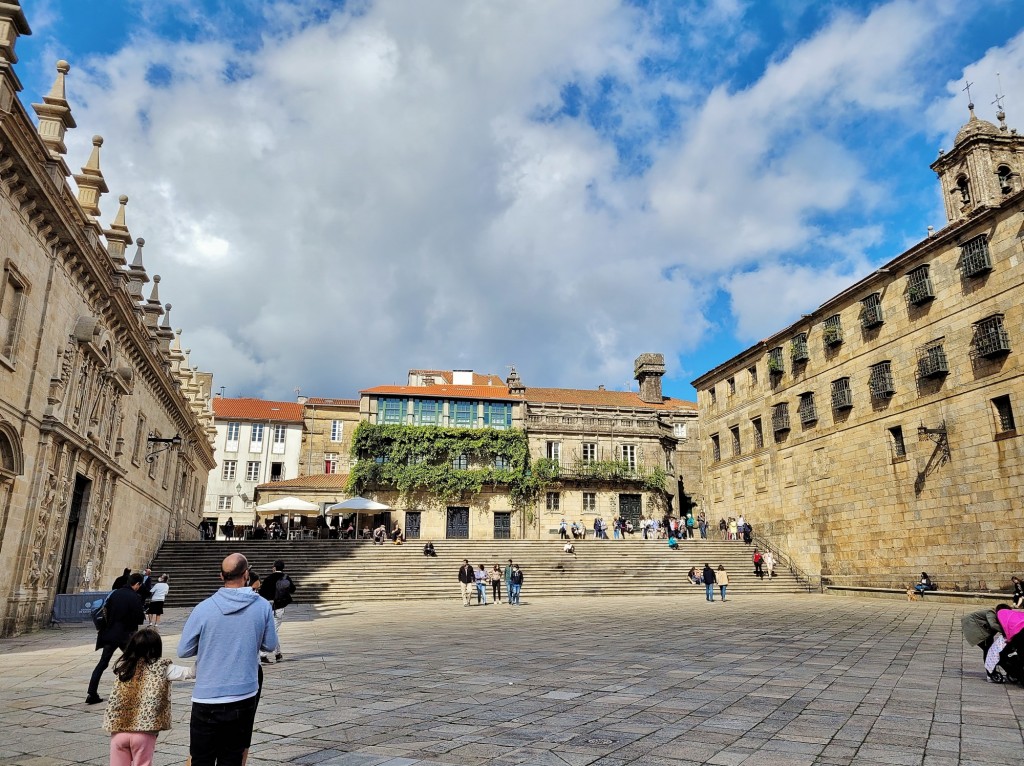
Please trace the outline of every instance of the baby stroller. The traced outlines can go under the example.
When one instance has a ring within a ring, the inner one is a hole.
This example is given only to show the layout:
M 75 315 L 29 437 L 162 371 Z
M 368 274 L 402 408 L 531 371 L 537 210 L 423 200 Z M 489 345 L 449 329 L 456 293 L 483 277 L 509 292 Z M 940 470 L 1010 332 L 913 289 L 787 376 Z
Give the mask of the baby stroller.
M 999 655 L 999 666 L 1005 675 L 1006 680 L 1024 685 L 1024 639 L 1021 634 L 1017 634 L 1012 640 L 1008 642 Z M 999 673 L 998 669 L 994 673 Z

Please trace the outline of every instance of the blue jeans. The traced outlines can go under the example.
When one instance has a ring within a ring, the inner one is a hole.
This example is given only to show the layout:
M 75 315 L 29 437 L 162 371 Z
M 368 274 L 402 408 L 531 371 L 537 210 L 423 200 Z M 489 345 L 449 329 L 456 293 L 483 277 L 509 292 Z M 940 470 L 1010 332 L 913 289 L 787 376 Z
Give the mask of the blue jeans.
M 509 603 L 512 604 L 519 605 L 520 601 L 520 596 L 521 584 L 510 583 L 509 588 Z
M 708 601 L 714 601 L 714 583 L 705 583 L 706 591 L 706 597 Z
M 476 584 L 478 600 L 478 604 L 483 603 L 481 604 L 487 605 L 486 582 L 482 581 L 477 581 Z
M 727 585 L 720 585 L 720 590 L 721 600 L 724 601 L 726 600 L 726 595 Z

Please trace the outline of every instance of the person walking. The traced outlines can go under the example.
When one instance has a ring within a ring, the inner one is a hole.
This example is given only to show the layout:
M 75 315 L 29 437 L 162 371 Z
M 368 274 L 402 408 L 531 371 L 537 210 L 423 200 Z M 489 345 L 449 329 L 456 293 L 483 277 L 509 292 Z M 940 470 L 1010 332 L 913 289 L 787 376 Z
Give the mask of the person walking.
M 730 518 L 728 528 L 728 540 L 734 541 L 738 539 L 738 527 L 737 522 L 734 518 Z
M 685 518 L 685 527 L 686 535 L 688 539 L 694 539 L 694 533 L 695 521 L 692 514 L 687 514 Z
M 568 528 L 566 522 L 564 518 L 562 518 L 559 525 L 559 535 L 561 539 L 568 539 L 569 535 L 568 532 Z
M 767 576 L 770 580 L 774 577 L 775 559 L 773 554 L 769 549 L 764 555 L 764 564 Z
M 259 591 L 259 595 L 272 604 L 275 632 L 278 636 L 278 645 L 273 649 L 274 659 L 271 659 L 269 653 L 261 653 L 259 661 L 267 665 L 284 660 L 279 638 L 286 608 L 292 601 L 292 595 L 295 591 L 296 587 L 294 583 L 284 572 L 285 564 L 284 560 L 279 559 L 274 562 L 274 571 L 262 581 Z
M 725 603 L 726 599 L 727 586 L 729 585 L 729 579 L 727 571 L 724 565 L 719 565 L 716 575 L 717 583 L 720 590 L 721 601 Z
M 506 566 L 504 568 L 503 574 L 506 592 L 508 595 L 506 602 L 507 604 L 511 605 L 511 595 L 512 591 L 511 587 L 511 583 L 513 568 L 513 560 L 509 559 Z
M 86 704 L 97 704 L 103 701 L 98 695 L 98 686 L 103 673 L 107 668 L 116 649 L 124 650 L 131 636 L 145 620 L 143 603 L 137 594 L 142 584 L 143 574 L 136 573 L 130 575 L 126 584 L 109 595 L 104 604 L 106 615 L 105 625 L 98 631 L 95 650 L 102 650 L 102 654 L 91 676 L 87 691 Z
M 706 600 L 710 602 L 714 602 L 714 589 L 716 582 L 716 575 L 714 569 L 706 562 L 703 571 L 703 580 L 706 590 Z
M 473 569 L 466 558 L 459 570 L 458 579 L 464 606 L 471 606 L 470 598 L 475 586 L 475 578 Z
M 499 564 L 494 564 L 490 574 L 490 581 L 492 589 L 492 596 L 495 603 L 501 604 L 502 584 L 503 574 Z
M 707 539 L 708 535 L 708 524 L 705 512 L 701 511 L 698 515 L 698 526 L 701 539 Z
M 185 624 L 177 649 L 180 658 L 196 657 L 196 684 L 193 692 L 190 725 L 190 753 L 192 766 L 239 766 L 251 741 L 253 724 L 260 691 L 260 652 L 272 652 L 279 646 L 271 604 L 248 586 L 248 563 L 244 555 L 235 552 L 223 560 L 219 571 L 224 586 L 193 609 Z
M 154 586 L 150 594 L 150 602 L 146 611 L 149 626 L 154 627 L 158 629 L 164 609 L 164 603 L 169 589 L 168 578 L 168 574 L 162 574 Z
M 488 605 L 486 591 L 488 579 L 488 574 L 482 562 L 474 573 L 474 578 L 477 594 L 477 605 Z
M 764 579 L 763 562 L 763 557 L 757 548 L 755 548 L 752 559 L 754 567 L 754 572 L 755 576 L 762 580 Z
M 509 601 L 510 605 L 520 605 L 520 595 L 524 579 L 523 573 L 517 564 L 512 564 L 512 570 Z
M 721 518 L 719 524 L 719 530 L 722 536 L 723 541 L 728 539 L 728 525 L 725 518 Z
M 171 729 L 170 681 L 195 679 L 194 668 L 175 665 L 168 659 L 162 659 L 162 639 L 157 631 L 149 627 L 136 631 L 130 638 L 121 656 L 114 666 L 115 682 L 105 714 L 103 728 L 111 735 L 110 748 L 110 766 L 138 766 L 152 763 L 158 732 Z

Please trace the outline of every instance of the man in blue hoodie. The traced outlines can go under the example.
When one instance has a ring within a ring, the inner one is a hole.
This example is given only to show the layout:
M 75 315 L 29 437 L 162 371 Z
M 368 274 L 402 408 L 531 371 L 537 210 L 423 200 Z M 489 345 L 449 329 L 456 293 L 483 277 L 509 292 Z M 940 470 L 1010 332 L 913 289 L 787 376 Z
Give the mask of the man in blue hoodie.
M 177 650 L 179 658 L 196 657 L 196 684 L 193 691 L 190 727 L 190 751 L 193 766 L 239 766 L 251 736 L 259 690 L 259 652 L 274 650 L 278 643 L 271 605 L 247 585 L 248 562 L 242 554 L 234 553 L 223 560 L 220 575 L 224 584 L 216 593 L 196 606 L 186 621 Z

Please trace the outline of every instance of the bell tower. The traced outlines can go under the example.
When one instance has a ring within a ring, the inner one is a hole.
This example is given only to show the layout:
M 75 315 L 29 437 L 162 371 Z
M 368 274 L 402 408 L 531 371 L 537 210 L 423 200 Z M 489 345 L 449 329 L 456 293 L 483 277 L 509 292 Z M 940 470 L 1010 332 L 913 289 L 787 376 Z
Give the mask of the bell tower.
M 973 103 L 969 103 L 969 120 L 960 129 L 949 152 L 940 151 L 939 158 L 929 166 L 937 173 L 943 194 L 947 219 L 951 223 L 967 217 L 978 208 L 999 206 L 1004 199 L 1022 190 L 1024 173 L 1024 138 L 1018 135 L 1016 129 L 1008 129 L 1002 105 L 1002 95 L 996 98 L 998 126 L 976 116 Z

